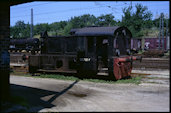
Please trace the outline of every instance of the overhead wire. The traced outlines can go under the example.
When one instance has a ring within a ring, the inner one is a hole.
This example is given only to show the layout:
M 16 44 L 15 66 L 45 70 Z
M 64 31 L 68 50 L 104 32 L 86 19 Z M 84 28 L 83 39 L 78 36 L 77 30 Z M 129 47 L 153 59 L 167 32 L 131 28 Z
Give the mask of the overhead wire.
M 49 3 L 44 3 L 32 5 L 26 6 L 18 6 L 21 5 L 26 5 L 28 3 L 22 4 L 11 6 L 11 8 L 15 8 L 17 5 L 19 9 L 20 8 L 32 7 L 35 6 L 33 7 L 38 6 L 48 4 L 53 3 L 51 2 L 47 2 Z M 33 3 L 33 2 L 32 1 L 32 3 Z M 30 4 L 31 4 L 31 3 L 30 2 Z
M 33 8 L 37 6 L 50 4 L 53 2 L 48 2 L 50 3 L 45 3 L 32 5 L 28 6 L 18 7 L 17 8 L 12 6 L 10 7 L 13 12 L 15 12 L 21 9 L 22 9 L 22 11 L 30 10 L 31 9 L 29 8 Z M 29 9 L 27 9 L 28 7 Z M 24 8 L 24 9 L 23 10 L 23 8 Z
M 81 8 L 71 9 L 59 11 L 54 11 L 41 13 L 36 13 L 33 15 L 37 15 L 50 14 L 61 13 L 73 11 L 77 11 L 82 10 L 89 9 L 102 8 L 100 7 L 91 7 L 89 8 Z M 29 15 L 23 15 L 19 16 L 11 17 L 12 18 L 16 18 L 26 16 L 31 16 Z

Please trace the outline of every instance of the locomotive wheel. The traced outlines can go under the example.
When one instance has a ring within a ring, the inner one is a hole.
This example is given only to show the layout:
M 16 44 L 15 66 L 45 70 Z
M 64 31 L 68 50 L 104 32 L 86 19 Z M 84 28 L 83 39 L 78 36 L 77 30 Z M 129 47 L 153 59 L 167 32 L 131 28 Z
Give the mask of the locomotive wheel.
M 96 71 L 90 70 L 92 71 L 88 71 L 88 73 L 86 70 L 86 78 L 92 78 L 96 77 L 97 74 Z
M 116 81 L 115 76 L 114 77 L 113 72 L 109 72 L 108 80 Z
M 84 72 L 85 71 L 79 70 L 77 72 L 77 76 L 79 79 L 83 79 L 85 77 Z
M 37 67 L 35 66 L 29 66 L 29 73 L 33 73 L 32 74 L 36 73 L 37 69 Z
M 88 71 L 81 70 L 77 71 L 77 74 L 78 78 L 82 79 L 87 78 L 93 78 L 98 74 L 94 71 Z

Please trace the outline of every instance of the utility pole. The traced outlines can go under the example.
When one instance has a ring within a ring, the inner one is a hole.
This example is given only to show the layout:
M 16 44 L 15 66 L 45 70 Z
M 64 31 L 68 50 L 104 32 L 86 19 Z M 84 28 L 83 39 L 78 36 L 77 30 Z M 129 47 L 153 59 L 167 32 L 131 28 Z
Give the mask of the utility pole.
M 31 9 L 31 19 L 30 32 L 30 37 L 33 38 L 33 9 Z
M 164 15 L 165 14 L 161 13 L 162 19 L 162 48 L 164 51 Z
M 170 49 L 169 48 L 169 43 L 168 30 L 168 15 L 166 13 L 166 50 Z
M 155 18 L 156 20 L 161 17 L 157 14 L 159 13 L 157 11 L 156 14 Z M 156 24 L 157 27 L 157 20 L 155 24 Z

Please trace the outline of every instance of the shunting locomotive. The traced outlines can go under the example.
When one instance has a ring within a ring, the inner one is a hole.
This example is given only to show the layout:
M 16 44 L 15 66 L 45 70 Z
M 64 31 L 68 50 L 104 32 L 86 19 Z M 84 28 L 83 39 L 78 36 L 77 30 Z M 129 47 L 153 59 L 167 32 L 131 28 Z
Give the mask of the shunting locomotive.
M 100 75 L 108 77 L 108 78 L 117 80 L 131 76 L 132 64 L 133 60 L 140 60 L 143 58 L 139 57 L 132 56 L 130 51 L 131 47 L 131 41 L 132 35 L 129 29 L 125 27 L 113 26 L 115 27 L 88 27 L 75 29 L 71 29 L 69 36 L 48 36 L 47 32 L 44 32 L 41 36 L 41 53 L 29 56 L 29 73 L 46 72 L 52 72 L 73 73 L 77 73 L 78 76 L 86 77 L 89 76 L 96 76 Z

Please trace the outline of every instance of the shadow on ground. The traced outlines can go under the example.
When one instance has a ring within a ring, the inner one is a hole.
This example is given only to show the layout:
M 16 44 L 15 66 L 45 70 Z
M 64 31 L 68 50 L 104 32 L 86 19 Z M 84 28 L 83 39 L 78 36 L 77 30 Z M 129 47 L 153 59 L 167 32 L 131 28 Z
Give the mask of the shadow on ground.
M 77 79 L 76 81 L 75 81 L 66 88 L 59 92 L 52 91 L 41 89 L 25 86 L 13 84 L 10 85 L 11 92 L 11 96 L 12 95 L 18 96 L 24 98 L 27 102 L 29 107 L 28 108 L 26 111 L 33 112 L 37 112 L 41 110 L 42 109 L 47 108 L 51 108 L 55 106 L 51 103 L 60 96 L 64 94 L 75 85 L 78 81 Z M 49 95 L 53 95 L 52 97 L 48 98 L 48 100 L 44 101 L 46 100 L 41 99 L 42 97 L 49 96 Z M 6 111 L 15 112 L 15 109 L 9 110 L 7 110 L 11 108 L 8 108 L 3 111 Z M 64 105 L 65 107 L 65 104 Z

